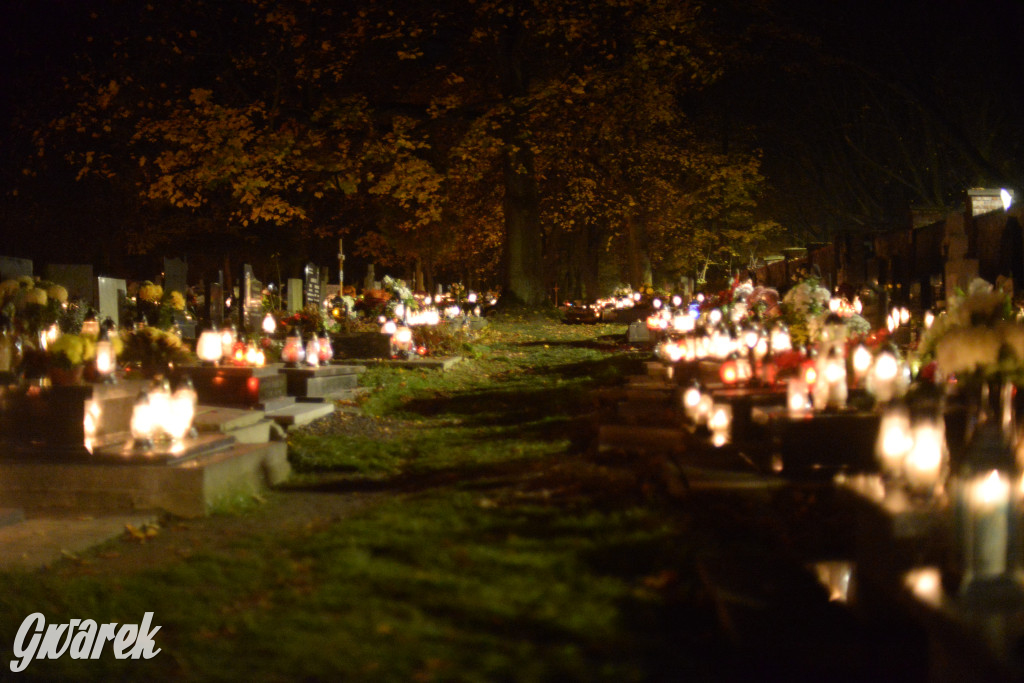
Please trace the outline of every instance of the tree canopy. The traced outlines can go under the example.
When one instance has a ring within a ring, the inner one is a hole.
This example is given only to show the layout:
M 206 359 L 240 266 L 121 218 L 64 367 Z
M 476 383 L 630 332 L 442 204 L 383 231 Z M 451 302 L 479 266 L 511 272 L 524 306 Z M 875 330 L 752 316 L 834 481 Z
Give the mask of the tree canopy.
M 278 235 L 354 238 L 365 258 L 398 268 L 426 270 L 427 280 L 472 278 L 501 283 L 509 297 L 534 305 L 548 299 L 552 288 L 595 296 L 602 270 L 638 285 L 653 273 L 665 280 L 701 272 L 709 262 L 744 264 L 777 234 L 778 226 L 755 211 L 765 184 L 756 147 L 721 138 L 712 116 L 693 103 L 730 65 L 711 15 L 697 3 L 671 0 L 445 0 L 435 3 L 365 0 L 338 6 L 306 0 L 186 0 L 172 5 L 111 0 L 93 10 L 88 41 L 48 123 L 34 130 L 35 162 L 25 172 L 40 175 L 66 164 L 81 183 L 103 184 L 138 203 L 140 219 L 123 239 L 135 251 L 163 250 L 183 239 L 197 245 L 225 236 L 262 240 Z

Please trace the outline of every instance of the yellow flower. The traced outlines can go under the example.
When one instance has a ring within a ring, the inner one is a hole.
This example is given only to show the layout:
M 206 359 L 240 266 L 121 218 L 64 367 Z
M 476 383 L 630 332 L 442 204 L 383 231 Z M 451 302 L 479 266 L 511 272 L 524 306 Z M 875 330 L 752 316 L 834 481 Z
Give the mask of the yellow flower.
M 0 301 L 4 300 L 18 291 L 21 287 L 21 283 L 15 279 L 8 279 L 0 283 Z
M 37 304 L 41 306 L 45 306 L 48 300 L 47 291 L 39 288 L 25 289 L 25 291 L 20 300 L 21 307 L 31 304 Z
M 60 303 L 66 303 L 68 299 L 68 291 L 64 286 L 57 284 L 53 284 L 47 288 L 46 292 L 49 298 L 55 299 Z
M 48 353 L 58 364 L 67 367 L 71 367 L 88 362 L 95 357 L 95 344 L 91 338 L 85 336 L 73 334 L 64 334 L 57 339 L 48 347 Z
M 139 299 L 145 301 L 153 303 L 159 303 L 163 296 L 163 290 L 161 286 L 148 281 L 146 281 L 140 286 L 138 295 Z
M 185 300 L 183 295 L 177 291 L 172 291 L 169 296 L 169 302 L 171 307 L 179 311 L 184 311 L 185 307 Z

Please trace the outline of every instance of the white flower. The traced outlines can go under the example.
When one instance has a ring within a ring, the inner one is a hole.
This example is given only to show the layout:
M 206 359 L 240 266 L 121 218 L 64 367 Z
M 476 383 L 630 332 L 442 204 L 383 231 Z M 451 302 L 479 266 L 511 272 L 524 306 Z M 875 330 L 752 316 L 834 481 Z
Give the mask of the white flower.
M 738 284 L 733 291 L 733 301 L 745 301 L 754 290 L 753 284 L 749 281 Z
M 999 325 L 997 329 L 1000 335 L 1003 344 L 1013 352 L 1019 362 L 1024 362 L 1024 324 L 1007 322 Z
M 993 292 L 993 285 L 979 277 L 975 277 L 970 283 L 967 290 L 967 295 L 972 296 L 976 294 L 985 294 Z
M 1000 349 L 1003 342 L 1002 336 L 996 329 L 985 327 L 954 328 L 940 340 L 936 347 L 936 360 L 940 370 L 945 374 L 970 373 L 993 366 L 998 362 Z

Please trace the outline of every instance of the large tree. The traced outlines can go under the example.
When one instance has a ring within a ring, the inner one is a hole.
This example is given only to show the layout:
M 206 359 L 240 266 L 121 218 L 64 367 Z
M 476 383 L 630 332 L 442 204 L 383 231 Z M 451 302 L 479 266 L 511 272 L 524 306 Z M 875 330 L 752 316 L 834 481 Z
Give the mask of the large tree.
M 755 153 L 738 147 L 728 149 L 686 112 L 702 87 L 718 78 L 722 63 L 698 5 L 667 0 L 565 0 L 449 0 L 428 4 L 365 0 L 339 8 L 302 0 L 232 0 L 214 3 L 193 0 L 162 7 L 112 1 L 96 15 L 97 34 L 78 77 L 67 80 L 68 109 L 35 137 L 42 161 L 58 152 L 83 180 L 94 177 L 138 193 L 149 205 L 148 223 L 128 240 L 140 251 L 198 235 L 267 240 L 283 234 L 355 235 L 372 259 L 439 273 L 484 277 L 495 267 L 510 299 L 539 304 L 566 266 L 558 256 L 563 247 L 579 252 L 590 282 L 594 280 L 595 254 L 624 243 L 629 277 L 637 285 L 647 264 L 677 272 L 694 267 L 686 255 L 698 247 L 722 254 L 758 220 L 748 211 L 760 184 Z

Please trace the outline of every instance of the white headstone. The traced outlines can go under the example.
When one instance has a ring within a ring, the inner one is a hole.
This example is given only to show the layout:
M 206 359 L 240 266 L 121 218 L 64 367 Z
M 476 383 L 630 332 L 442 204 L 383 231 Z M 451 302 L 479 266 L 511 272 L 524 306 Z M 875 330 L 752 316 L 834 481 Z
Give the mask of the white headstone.
M 126 298 L 127 286 L 125 279 L 100 277 L 97 280 L 99 317 L 102 321 L 110 317 L 117 326 L 121 324 L 120 314 L 121 306 Z

